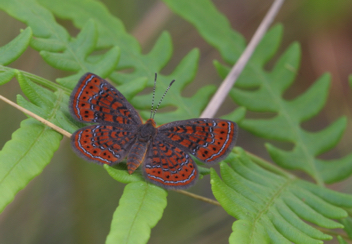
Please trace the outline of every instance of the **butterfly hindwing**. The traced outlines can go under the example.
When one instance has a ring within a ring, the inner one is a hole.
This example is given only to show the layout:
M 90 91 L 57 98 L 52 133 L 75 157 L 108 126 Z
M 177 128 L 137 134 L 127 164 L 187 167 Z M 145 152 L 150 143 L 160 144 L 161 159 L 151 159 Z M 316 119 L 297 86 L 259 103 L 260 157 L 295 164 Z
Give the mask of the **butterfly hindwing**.
M 119 162 L 126 157 L 131 147 L 135 140 L 136 131 L 128 126 L 124 126 L 100 125 L 92 125 L 80 129 L 74 133 L 71 137 L 72 141 L 72 145 L 75 150 L 86 159 L 103 164 L 113 165 Z
M 143 123 L 137 111 L 133 107 L 119 91 L 105 80 L 94 74 L 90 73 L 86 73 L 79 81 L 70 98 L 70 111 L 80 122 L 110 122 L 130 125 L 133 124 L 138 125 Z
M 162 142 L 156 137 L 155 139 L 149 146 L 148 154 L 145 160 L 143 167 L 143 172 L 147 180 L 151 181 L 155 184 L 163 187 L 169 189 L 182 189 L 187 188 L 194 184 L 198 176 L 198 172 L 196 164 L 190 156 L 179 148 L 167 142 Z
M 214 163 L 223 160 L 229 153 L 235 144 L 238 132 L 237 124 L 229 120 L 215 119 L 192 119 L 173 122 L 158 127 L 158 133 L 161 138 L 193 155 L 203 162 L 208 163 Z

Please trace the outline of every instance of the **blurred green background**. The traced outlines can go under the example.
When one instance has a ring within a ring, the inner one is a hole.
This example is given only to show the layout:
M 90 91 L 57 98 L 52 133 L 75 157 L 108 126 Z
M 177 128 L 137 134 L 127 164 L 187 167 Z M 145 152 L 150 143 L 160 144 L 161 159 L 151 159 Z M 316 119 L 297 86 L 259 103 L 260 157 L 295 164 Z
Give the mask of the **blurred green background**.
M 112 215 L 117 206 L 124 186 L 111 178 L 102 167 L 82 160 L 71 150 L 69 140 L 64 138 L 52 161 L 39 176 L 34 179 L 25 189 L 19 192 L 15 199 L 0 216 L 0 244 L 27 243 L 104 243 L 106 236 L 109 232 Z M 274 59 L 267 64 L 269 70 L 278 56 L 294 41 L 298 41 L 302 47 L 302 59 L 296 82 L 285 94 L 285 98 L 291 99 L 304 91 L 320 76 L 325 72 L 332 73 L 332 84 L 328 102 L 323 111 L 313 119 L 302 124 L 304 128 L 313 131 L 320 130 L 342 115 L 347 115 L 349 122 L 348 128 L 338 147 L 320 157 L 328 159 L 337 158 L 345 155 L 351 151 L 352 128 L 351 123 L 351 90 L 348 84 L 348 77 L 352 72 L 352 1 L 338 0 L 298 0 L 285 2 L 275 22 L 284 24 L 284 36 L 280 51 Z M 161 1 L 131 0 L 104 0 L 103 2 L 111 12 L 125 23 L 126 29 L 140 41 L 144 53 L 148 52 L 161 32 L 165 30 L 169 31 L 173 39 L 174 49 L 173 58 L 161 73 L 167 74 L 171 72 L 185 55 L 193 48 L 199 48 L 201 55 L 198 72 L 195 81 L 186 90 L 183 95 L 187 96 L 193 94 L 198 87 L 209 84 L 219 85 L 221 81 L 212 64 L 213 59 L 222 60 L 215 49 L 205 42 L 191 25 L 171 12 Z M 203 243 L 228 243 L 228 239 L 234 219 L 228 216 L 223 209 L 171 191 L 168 197 L 168 204 L 162 219 L 152 231 L 149 243 Z M 213 0 L 214 4 L 229 20 L 233 28 L 249 40 L 265 15 L 272 2 L 267 0 Z M 51 80 L 65 75 L 62 71 L 56 70 L 45 63 L 37 52 L 30 48 L 11 66 Z M 26 115 L 0 101 L 0 149 L 12 135 Z M 1 10 L 0 15 L 0 47 L 14 38 L 25 25 Z M 241 129 L 237 145 L 264 158 L 269 159 L 261 140 Z M 213 198 L 210 187 L 209 175 L 195 185 L 190 191 L 203 196 Z M 14 80 L 0 88 L 0 93 L 15 102 L 17 94 L 21 93 L 18 83 Z M 329 187 L 342 192 L 351 193 L 352 180 L 349 179 Z M 70 21 L 58 19 L 59 23 L 66 27 L 74 37 L 78 31 Z M 235 108 L 229 98 L 217 115 L 221 116 Z M 305 174 L 294 172 L 302 178 L 309 179 Z M 336 239 L 326 243 L 337 243 Z

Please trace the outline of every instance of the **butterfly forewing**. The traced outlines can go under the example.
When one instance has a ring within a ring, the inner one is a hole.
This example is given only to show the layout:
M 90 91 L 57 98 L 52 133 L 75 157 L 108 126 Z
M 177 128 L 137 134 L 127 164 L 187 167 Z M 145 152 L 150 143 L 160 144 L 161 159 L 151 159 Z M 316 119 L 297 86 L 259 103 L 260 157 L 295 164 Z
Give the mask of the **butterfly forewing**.
M 167 141 L 189 153 L 206 163 L 214 163 L 223 160 L 229 153 L 235 144 L 238 131 L 237 124 L 231 121 L 218 119 L 192 119 L 188 120 L 172 122 L 158 127 L 158 134 L 162 140 Z
M 91 73 L 87 73 L 79 81 L 70 98 L 70 108 L 71 112 L 79 121 L 86 122 L 110 122 L 130 125 L 133 124 L 137 125 L 142 124 L 142 121 L 136 110 L 133 107 L 120 92 L 109 83 L 103 79 Z
M 131 128 L 127 128 L 119 126 L 103 125 L 91 125 L 83 128 L 75 132 L 72 136 L 72 144 L 74 149 L 81 155 L 86 159 L 104 164 L 112 165 L 117 163 L 126 157 L 131 147 L 135 140 L 136 131 Z
M 149 151 L 143 167 L 144 174 L 147 179 L 155 184 L 162 186 L 169 189 L 182 189 L 187 188 L 193 184 L 198 177 L 198 173 L 196 164 L 188 154 L 184 152 L 179 148 L 167 142 L 162 142 L 156 137 L 154 141 L 150 145 Z

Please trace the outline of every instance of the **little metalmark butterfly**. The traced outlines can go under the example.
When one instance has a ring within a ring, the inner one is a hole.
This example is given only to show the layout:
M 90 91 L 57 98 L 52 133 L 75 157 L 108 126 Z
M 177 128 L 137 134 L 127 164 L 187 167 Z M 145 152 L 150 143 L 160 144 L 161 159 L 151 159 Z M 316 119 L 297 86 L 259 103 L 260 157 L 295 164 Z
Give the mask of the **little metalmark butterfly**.
M 100 164 L 115 165 L 127 157 L 127 167 L 130 175 L 142 164 L 142 172 L 147 180 L 166 189 L 185 189 L 194 184 L 198 176 L 197 166 L 190 154 L 205 163 L 215 163 L 224 159 L 234 147 L 238 131 L 236 123 L 227 120 L 217 119 L 192 119 L 168 123 L 157 127 L 152 115 L 143 125 L 142 119 L 134 108 L 118 90 L 105 80 L 94 74 L 86 73 L 79 81 L 70 98 L 70 110 L 74 117 L 81 122 L 98 123 L 97 125 L 90 125 L 80 129 L 72 135 L 72 144 L 74 149 L 84 158 Z

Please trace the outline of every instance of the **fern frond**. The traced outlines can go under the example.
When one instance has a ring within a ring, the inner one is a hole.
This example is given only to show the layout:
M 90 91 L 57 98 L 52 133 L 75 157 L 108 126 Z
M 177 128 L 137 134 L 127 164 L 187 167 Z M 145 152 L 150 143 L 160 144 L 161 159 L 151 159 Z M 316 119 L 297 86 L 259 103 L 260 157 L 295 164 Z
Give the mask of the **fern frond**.
M 293 151 L 286 151 L 278 148 L 270 144 L 266 144 L 267 149 L 274 161 L 281 166 L 290 169 L 300 169 L 306 172 L 310 175 L 320 184 L 323 182 L 329 183 L 341 180 L 349 176 L 352 172 L 352 154 L 340 159 L 330 160 L 321 160 L 316 157 L 337 145 L 345 129 L 347 123 L 346 118 L 342 117 L 325 129 L 319 132 L 310 132 L 305 130 L 301 127 L 301 123 L 317 115 L 324 106 L 326 102 L 330 84 L 330 76 L 324 75 L 308 89 L 305 93 L 290 101 L 283 99 L 283 94 L 292 83 L 298 66 L 300 52 L 298 44 L 292 44 L 280 58 L 271 72 L 265 72 L 262 68 L 265 63 L 264 57 L 261 59 L 255 54 L 251 63 L 246 69 L 250 72 L 254 68 L 257 73 L 256 83 L 249 87 L 256 90 L 243 90 L 239 88 L 248 88 L 248 84 L 241 86 L 246 80 L 246 76 L 239 80 L 237 84 L 238 88 L 234 88 L 231 92 L 231 97 L 239 104 L 245 107 L 249 110 L 260 112 L 273 112 L 277 115 L 269 119 L 245 119 L 241 121 L 240 126 L 245 129 L 259 136 L 266 138 L 290 142 L 294 144 Z M 263 42 L 272 40 L 274 43 L 281 35 L 281 28 L 273 28 L 264 38 Z M 265 49 L 264 44 L 257 47 L 259 54 L 261 49 Z M 340 168 L 344 168 L 344 173 L 341 174 Z
M 9 43 L 6 45 L 0 48 L 0 65 L 7 65 L 11 63 L 15 60 L 26 50 L 28 46 L 32 36 L 32 32 L 31 28 L 28 27 L 19 35 Z
M 42 172 L 44 168 L 50 161 L 54 153 L 58 149 L 62 135 L 53 130 L 36 120 L 30 118 L 22 121 L 20 128 L 12 134 L 12 139 L 6 143 L 0 152 L 0 193 L 2 197 L 0 201 L 0 211 L 2 211 L 7 204 L 12 201 L 16 193 L 27 185 L 29 181 Z M 17 76 L 24 94 L 30 99 L 31 103 L 25 99 L 20 95 L 16 96 L 18 104 L 48 120 L 55 123 L 61 101 L 61 96 L 57 97 L 51 92 L 33 83 L 19 72 L 17 72 Z
M 167 204 L 167 191 L 161 188 L 149 183 L 138 181 L 140 182 L 129 183 L 124 189 L 123 195 L 120 199 L 119 206 L 114 213 L 111 225 L 111 230 L 106 241 L 107 244 L 124 243 L 147 243 L 150 236 L 151 229 L 155 226 L 162 216 L 163 211 Z
M 28 27 L 9 43 L 2 47 L 0 47 L 0 85 L 2 85 L 10 81 L 16 74 L 16 70 L 3 66 L 3 65 L 7 65 L 11 63 L 17 59 L 27 48 L 32 37 L 32 32 L 31 28 Z
M 150 53 L 142 54 L 137 40 L 126 32 L 120 20 L 115 17 L 99 2 L 91 0 L 63 0 L 59 2 L 48 0 L 15 0 L 0 2 L 0 8 L 29 26 L 10 48 L 19 47 L 0 60 L 4 64 L 11 62 L 21 54 L 28 44 L 39 51 L 44 60 L 55 68 L 71 72 L 70 76 L 57 79 L 59 84 L 52 84 L 48 81 L 37 79 L 29 74 L 0 65 L 0 84 L 4 84 L 16 75 L 22 89 L 28 100 L 19 95 L 17 100 L 19 104 L 71 132 L 82 126 L 74 122 L 67 109 L 68 95 L 82 74 L 87 71 L 96 73 L 103 77 L 108 77 L 119 86 L 118 88 L 135 107 L 146 110 L 141 113 L 144 118 L 149 117 L 150 95 L 137 95 L 147 86 L 151 87 L 154 73 L 159 71 L 171 60 L 172 50 L 171 36 L 167 33 L 162 33 Z M 315 157 L 334 147 L 342 135 L 346 122 L 343 118 L 321 132 L 313 133 L 301 129 L 300 123 L 313 117 L 323 108 L 326 99 L 330 81 L 328 76 L 324 76 L 305 93 L 292 101 L 282 100 L 282 95 L 293 82 L 298 66 L 300 53 L 298 44 L 293 44 L 279 60 L 271 72 L 264 71 L 263 67 L 277 51 L 282 33 L 282 26 L 277 26 L 270 31 L 259 47 L 231 93 L 233 99 L 243 106 L 225 117 L 239 122 L 242 127 L 262 137 L 291 142 L 295 145 L 292 152 L 284 151 L 268 144 L 267 148 L 274 160 L 284 167 L 304 170 L 312 175 L 319 183 L 337 181 L 351 174 L 352 154 L 343 159 L 324 161 Z M 211 169 L 213 192 L 227 212 L 238 219 L 234 224 L 230 243 L 289 243 L 293 241 L 301 243 L 319 243 L 332 238 L 303 221 L 325 228 L 336 228 L 349 227 L 350 221 L 344 208 L 351 208 L 351 197 L 302 181 L 287 173 L 277 173 L 262 168 L 252 162 L 243 151 L 237 149 L 238 155 L 233 155 L 221 167 L 222 179 Z M 60 141 L 61 135 L 28 118 L 13 135 L 13 139 L 6 144 L 0 154 L 0 195 L 4 196 L 0 202 L 0 210 L 36 175 L 40 173 L 50 160 Z M 116 167 L 105 167 L 112 178 L 127 185 L 114 215 L 107 243 L 120 243 L 129 241 L 133 243 L 145 243 L 149 239 L 150 231 L 159 220 L 166 206 L 166 191 L 144 182 L 139 174 L 129 175 L 120 164 Z M 194 24 L 207 41 L 219 50 L 224 60 L 230 65 L 236 61 L 245 46 L 244 38 L 232 30 L 226 18 L 218 12 L 210 1 L 164 0 L 177 12 Z M 162 123 L 199 116 L 215 88 L 211 86 L 202 86 L 193 96 L 186 98 L 180 94 L 194 78 L 199 57 L 199 50 L 191 50 L 169 76 L 159 75 L 157 94 L 159 98 L 173 78 L 177 81 L 164 101 L 163 106 L 175 107 L 176 111 L 158 114 L 157 122 Z M 53 13 L 59 18 L 71 20 L 81 30 L 77 37 L 71 37 L 65 29 L 56 22 Z M 266 120 L 255 120 L 243 119 L 247 110 L 262 112 L 274 112 L 276 117 Z M 229 68 L 215 61 L 220 75 L 225 75 Z M 102 54 L 92 55 L 95 50 Z M 340 219 L 340 224 L 331 219 Z M 35 38 L 31 39 L 31 29 Z M 304 106 L 312 102 L 314 106 Z
M 230 94 L 232 98 L 236 103 L 250 111 L 261 112 L 273 112 L 277 115 L 269 119 L 244 119 L 238 124 L 243 128 L 261 137 L 294 143 L 293 151 L 282 150 L 268 143 L 266 147 L 274 161 L 281 166 L 290 169 L 300 169 L 312 176 L 319 184 L 336 182 L 346 178 L 352 174 L 352 153 L 340 159 L 328 160 L 321 160 L 316 157 L 336 146 L 346 128 L 347 122 L 345 116 L 339 119 L 324 130 L 312 133 L 301 128 L 301 123 L 317 115 L 325 105 L 330 85 L 330 79 L 329 75 L 323 75 L 310 89 L 300 96 L 290 101 L 283 99 L 283 93 L 292 85 L 298 69 L 300 57 L 300 49 L 297 43 L 292 44 L 280 58 L 271 72 L 265 71 L 263 67 L 275 54 L 281 42 L 282 27 L 279 25 L 274 27 L 266 34 L 242 73 Z M 215 9 L 209 1 L 194 1 L 190 2 L 185 0 L 178 1 L 164 0 L 168 5 L 180 15 L 194 24 L 204 39 L 217 48 L 226 62 L 232 64 L 237 60 L 238 54 L 246 47 L 240 35 L 233 31 L 219 13 Z M 218 62 L 214 63 L 221 77 L 226 76 L 229 69 Z M 207 6 L 197 14 L 193 14 L 199 4 Z M 214 23 L 221 23 L 217 27 L 213 27 Z M 212 28 L 205 28 L 208 24 Z
M 198 0 L 193 1 L 181 0 L 177 1 L 169 0 L 163 0 L 173 11 L 181 16 L 194 25 L 206 41 L 213 46 L 220 52 L 223 59 L 232 65 L 239 57 L 243 51 L 245 46 L 245 39 L 238 33 L 232 30 L 231 26 L 227 18 L 217 10 L 212 2 L 207 0 L 206 1 Z
M 56 23 L 54 16 L 50 12 L 35 1 L 26 1 L 17 0 L 13 1 L 0 2 L 0 8 L 4 10 L 14 17 L 24 22 L 32 28 L 34 38 L 31 42 L 31 46 L 40 52 L 45 61 L 54 67 L 59 69 L 76 72 L 75 74 L 67 77 L 56 80 L 63 86 L 72 89 L 75 85 L 81 75 L 88 71 L 93 72 L 105 77 L 111 73 L 116 66 L 118 61 L 119 53 L 118 47 L 113 47 L 104 54 L 96 62 L 89 62 L 87 58 L 95 49 L 98 35 L 94 21 L 87 21 L 80 34 L 75 38 L 71 38 L 69 34 L 63 27 Z
M 226 160 L 229 164 L 221 163 L 220 168 L 222 181 L 213 169 L 211 175 L 212 190 L 216 198 L 230 215 L 238 219 L 233 226 L 233 232 L 230 238 L 230 243 L 322 243 L 322 240 L 330 240 L 332 237 L 316 229 L 304 221 L 307 221 L 323 228 L 333 229 L 336 228 L 344 228 L 341 224 L 332 220 L 345 218 L 349 215 L 343 208 L 352 208 L 352 198 L 350 195 L 339 193 L 333 191 L 301 180 L 287 173 L 285 176 L 268 171 L 254 163 L 251 160 L 242 149 L 236 148 L 237 155 L 233 154 Z
M 40 3 L 49 9 L 54 13 L 61 18 L 72 20 L 78 28 L 82 28 L 85 22 L 92 18 L 96 24 L 99 35 L 97 48 L 105 48 L 111 46 L 116 46 L 120 47 L 121 53 L 120 61 L 112 74 L 108 77 L 118 84 L 126 83 L 138 77 L 148 77 L 148 87 L 152 87 L 154 74 L 162 69 L 170 59 L 172 54 L 172 45 L 169 33 L 163 33 L 159 38 L 150 52 L 145 55 L 141 54 L 140 46 L 136 40 L 129 34 L 125 30 L 120 20 L 110 14 L 106 8 L 100 2 L 92 1 L 75 0 L 73 1 L 65 0 L 59 4 L 52 1 L 41 0 Z M 176 81 L 161 105 L 162 107 L 171 106 L 176 108 L 176 111 L 157 114 L 156 121 L 161 124 L 175 120 L 186 119 L 199 116 L 211 95 L 215 90 L 215 86 L 204 86 L 191 97 L 184 97 L 180 94 L 193 79 L 196 73 L 199 56 L 198 50 L 193 50 L 183 59 L 174 72 L 167 76 L 159 74 L 156 92 L 156 97 L 161 97 L 163 93 L 172 79 L 176 79 Z M 137 108 L 147 110 L 141 113 L 142 117 L 147 118 L 149 117 L 150 102 L 151 94 L 145 94 L 147 95 L 137 96 L 130 102 Z M 120 72 L 126 69 L 132 69 L 133 73 L 126 73 Z M 72 11 L 72 9 L 80 9 L 77 11 Z
M 0 213 L 8 203 L 12 201 L 17 192 L 25 187 L 31 179 L 40 174 L 43 169 L 50 161 L 53 154 L 57 149 L 62 136 L 56 132 L 33 119 L 26 119 L 21 124 L 19 129 L 13 133 L 11 140 L 6 143 L 0 152 L 0 192 L 1 196 L 0 203 Z M 32 111 L 50 120 L 57 111 L 56 106 L 61 100 L 57 98 L 54 94 L 38 86 L 34 87 L 20 71 L 2 66 L 0 66 L 1 73 L 0 74 L 0 85 L 10 81 L 16 74 L 25 94 L 30 98 L 33 103 L 24 100 L 22 96 L 18 95 L 18 102 Z M 0 48 L 0 63 L 4 65 L 12 62 L 18 58 L 25 50 L 29 44 L 32 34 L 31 28 L 28 28 L 8 44 Z
M 352 217 L 350 216 L 349 216 L 346 218 L 339 221 L 344 225 L 344 228 L 346 229 L 344 229 L 350 239 L 352 239 Z M 349 215 L 351 215 L 350 213 Z
M 349 244 L 340 236 L 337 237 L 339 244 Z
M 153 49 L 146 55 L 142 55 L 137 41 L 125 32 L 121 25 L 116 23 L 120 21 L 110 14 L 101 3 L 94 1 L 87 2 L 75 1 L 61 2 L 56 8 L 65 8 L 64 14 L 58 16 L 72 15 L 72 19 L 75 23 L 78 18 L 85 17 L 84 21 L 80 22 L 82 30 L 76 38 L 72 38 L 64 28 L 57 24 L 51 12 L 34 1 L 23 1 L 17 0 L 7 3 L 0 2 L 0 7 L 16 18 L 24 22 L 32 28 L 34 37 L 31 42 L 31 46 L 39 51 L 44 60 L 52 66 L 58 69 L 75 72 L 74 74 L 57 80 L 60 85 L 54 88 L 55 94 L 33 83 L 37 81 L 21 71 L 18 76 L 22 89 L 30 102 L 19 96 L 18 103 L 29 110 L 59 125 L 71 132 L 77 128 L 67 112 L 67 91 L 75 85 L 82 73 L 88 71 L 96 73 L 104 77 L 110 75 L 111 80 L 120 85 L 119 90 L 129 99 L 133 97 L 147 85 L 152 86 L 152 74 L 159 71 L 171 58 L 172 48 L 170 35 L 166 33 L 162 34 Z M 116 169 L 111 168 L 108 172 L 115 178 L 128 184 L 124 195 L 121 200 L 128 204 L 120 204 L 116 212 L 107 242 L 121 239 L 121 228 L 114 228 L 121 225 L 125 226 L 127 218 L 133 222 L 126 233 L 139 232 L 145 233 L 137 238 L 148 239 L 150 230 L 159 220 L 166 205 L 165 195 L 159 193 L 166 191 L 141 181 L 132 182 L 116 176 Z M 156 96 L 161 96 L 172 77 L 178 79 L 173 88 L 164 101 L 163 106 L 173 106 L 177 108 L 176 112 L 158 115 L 157 120 L 161 122 L 198 116 L 215 88 L 211 86 L 203 87 L 193 97 L 185 98 L 180 95 L 182 90 L 192 81 L 196 71 L 199 54 L 198 50 L 193 50 L 187 55 L 169 78 L 159 75 L 158 87 Z M 158 189 L 149 193 L 141 191 L 141 196 L 150 195 L 140 203 L 148 207 L 160 204 L 156 212 L 145 211 L 132 213 L 129 207 L 136 203 L 136 191 L 129 191 L 130 188 L 142 184 L 149 185 L 148 189 L 154 188 Z M 149 117 L 150 95 L 136 97 L 131 101 L 137 108 L 147 108 Z M 23 182 L 28 183 L 30 179 L 41 171 L 50 158 L 45 158 L 42 165 L 35 173 L 23 178 Z M 91 55 L 92 52 L 103 48 L 110 48 L 105 54 Z M 26 185 L 22 184 L 12 191 L 13 195 Z M 135 71 L 131 73 L 120 72 L 127 68 L 131 68 Z M 71 8 L 74 3 L 79 4 L 79 8 Z M 120 51 L 118 45 L 121 49 L 121 62 L 118 63 Z M 47 151 L 54 152 L 54 147 L 49 147 Z M 3 152 L 10 152 L 9 148 L 5 147 Z M 78 9 L 83 11 L 80 15 L 76 13 Z M 30 152 L 37 152 L 37 147 L 33 150 L 29 149 Z M 84 11 L 95 14 L 85 15 Z M 133 224 L 135 217 L 140 220 Z M 42 139 L 34 136 L 32 139 L 40 140 Z M 48 84 L 42 83 L 46 87 L 51 88 Z M 102 22 L 106 17 L 110 20 Z M 13 141 L 6 144 L 11 146 Z M 168 79 L 166 83 L 161 81 Z M 54 138 L 53 143 L 58 142 Z M 117 72 L 111 73 L 114 69 Z

